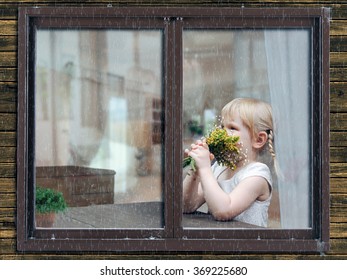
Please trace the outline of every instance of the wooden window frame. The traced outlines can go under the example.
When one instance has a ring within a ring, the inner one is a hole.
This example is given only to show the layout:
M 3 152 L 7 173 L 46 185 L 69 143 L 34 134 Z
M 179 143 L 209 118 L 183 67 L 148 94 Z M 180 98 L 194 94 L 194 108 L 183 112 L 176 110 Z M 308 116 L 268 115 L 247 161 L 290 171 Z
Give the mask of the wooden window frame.
M 180 252 L 184 251 L 217 252 L 324 252 L 329 250 L 329 89 L 329 30 L 330 10 L 325 8 L 300 9 L 296 8 L 113 8 L 96 8 L 19 8 L 18 29 L 18 101 L 17 146 L 17 250 L 22 251 L 90 251 L 136 252 L 162 251 Z M 316 156 L 312 163 L 312 207 L 313 215 L 312 228 L 308 229 L 187 229 L 182 227 L 182 172 L 181 168 L 182 156 L 182 143 L 173 139 L 182 139 L 182 60 L 176 58 L 182 57 L 182 28 L 265 28 L 294 28 L 307 27 L 312 29 L 313 58 L 313 82 L 311 104 L 313 109 L 311 136 L 313 140 L 312 154 Z M 36 27 L 59 28 L 63 23 L 65 27 L 94 28 L 161 28 L 164 33 L 164 104 L 165 162 L 173 163 L 165 166 L 164 179 L 164 216 L 165 224 L 162 229 L 97 229 L 93 230 L 81 229 L 36 229 L 34 225 L 34 186 L 35 168 L 34 164 L 35 150 L 34 120 L 35 102 L 33 97 L 35 76 L 33 57 Z

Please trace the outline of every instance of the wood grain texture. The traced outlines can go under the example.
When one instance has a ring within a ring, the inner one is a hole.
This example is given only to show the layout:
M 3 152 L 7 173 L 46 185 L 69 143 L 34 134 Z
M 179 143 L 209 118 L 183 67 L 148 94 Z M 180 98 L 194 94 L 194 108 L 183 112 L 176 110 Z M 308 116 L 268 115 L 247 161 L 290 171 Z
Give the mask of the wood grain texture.
M 347 84 L 346 82 L 336 83 L 332 82 L 331 84 L 330 82 L 330 112 L 333 113 L 338 113 L 347 112 Z
M 1 133 L 0 131 L 0 146 L 3 147 L 15 147 L 16 143 L 16 132 L 6 132 L 2 131 Z M 12 159 L 15 161 L 15 158 Z
M 330 114 L 330 129 L 333 131 L 344 131 L 347 126 L 347 113 L 333 113 L 335 114 Z
M 0 178 L 14 178 L 16 174 L 16 164 L 14 163 L 0 163 Z
M 347 40 L 346 36 L 331 36 L 330 39 L 330 51 L 333 52 L 346 52 L 347 50 Z
M 333 146 L 337 146 L 346 147 L 347 145 L 347 131 L 331 131 L 330 134 L 330 145 Z
M 128 0 L 112 1 L 105 0 L 99 1 L 50 1 L 40 0 L 2 1 L 0 3 L 0 249 L 0 259 L 140 259 L 243 259 L 347 259 L 347 130 L 347 4 L 343 1 L 291 0 L 281 0 L 259 1 L 255 0 L 241 1 L 214 0 L 168 1 L 153 0 L 149 1 Z M 238 7 L 242 5 L 249 7 L 332 7 L 330 56 L 331 62 L 330 72 L 331 76 L 330 115 L 331 119 L 330 148 L 331 157 L 330 172 L 330 227 L 331 249 L 326 255 L 312 254 L 238 254 L 234 255 L 228 254 L 195 254 L 173 255 L 163 253 L 158 255 L 153 253 L 143 254 L 116 254 L 90 253 L 86 254 L 78 253 L 57 253 L 35 254 L 17 252 L 16 245 L 16 145 L 17 77 L 17 19 L 18 7 L 23 6 L 105 6 L 111 2 L 114 6 L 203 6 Z
M 331 178 L 330 181 L 330 192 L 333 193 L 347 193 L 347 180 L 344 178 Z
M 13 67 L 15 68 L 17 64 L 17 53 L 12 51 L 3 51 L 2 54 L 2 58 L 0 60 L 0 67 Z
M 346 161 L 347 155 L 347 148 L 345 147 L 332 147 L 330 150 L 330 158 L 331 156 L 330 162 L 335 163 L 344 163 Z
M 0 19 L 0 36 L 6 35 L 6 36 L 10 35 L 15 36 L 17 35 L 17 21 L 15 20 L 6 20 Z
M 0 52 L 15 52 L 17 49 L 17 36 L 0 36 Z
M 5 82 L 16 82 L 17 80 L 17 69 L 13 68 L 0 68 L 0 81 Z
M 4 113 L 0 113 L 0 131 L 15 131 L 16 129 L 16 114 Z

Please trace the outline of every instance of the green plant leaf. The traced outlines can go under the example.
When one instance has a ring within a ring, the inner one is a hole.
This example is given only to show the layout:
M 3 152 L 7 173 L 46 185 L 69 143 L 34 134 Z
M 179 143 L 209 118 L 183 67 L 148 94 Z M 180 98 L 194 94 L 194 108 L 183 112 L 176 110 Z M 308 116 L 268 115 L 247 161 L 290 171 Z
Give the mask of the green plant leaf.
M 59 212 L 64 211 L 67 207 L 67 205 L 62 193 L 49 188 L 45 188 L 38 186 L 36 186 L 36 190 L 35 197 L 36 195 L 35 203 L 35 207 L 36 211 L 40 213 Z

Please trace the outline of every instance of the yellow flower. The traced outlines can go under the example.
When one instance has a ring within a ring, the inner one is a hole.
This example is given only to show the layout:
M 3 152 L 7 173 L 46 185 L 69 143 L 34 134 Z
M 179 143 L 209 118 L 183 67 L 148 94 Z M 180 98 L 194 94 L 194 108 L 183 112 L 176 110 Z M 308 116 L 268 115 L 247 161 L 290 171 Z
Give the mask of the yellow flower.
M 224 128 L 216 127 L 206 138 L 206 142 L 209 148 L 209 150 L 214 156 L 219 165 L 226 166 L 233 170 L 236 169 L 236 165 L 239 160 L 239 156 L 240 152 L 239 148 L 237 146 L 238 140 L 239 142 L 239 137 L 235 136 L 230 136 Z M 189 166 L 193 171 L 197 171 L 196 170 L 195 160 L 189 156 L 183 160 L 183 168 Z

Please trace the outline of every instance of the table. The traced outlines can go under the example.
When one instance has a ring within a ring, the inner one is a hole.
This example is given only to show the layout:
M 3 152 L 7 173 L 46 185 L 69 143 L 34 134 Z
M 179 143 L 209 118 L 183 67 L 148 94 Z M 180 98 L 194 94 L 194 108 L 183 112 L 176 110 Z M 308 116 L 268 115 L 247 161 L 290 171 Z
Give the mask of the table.
M 217 221 L 213 218 L 211 214 L 208 214 L 200 212 L 195 212 L 197 213 L 187 214 L 183 214 L 182 223 L 183 227 L 186 228 L 208 228 L 215 229 L 220 228 L 218 229 L 235 228 L 258 228 L 260 227 L 254 225 L 245 223 L 243 222 L 231 220 L 232 221 Z
M 54 225 L 55 228 L 162 228 L 164 223 L 164 219 L 163 215 L 164 211 L 162 202 L 144 202 L 140 203 L 115 204 L 101 205 L 92 205 L 84 207 L 71 207 L 65 212 L 58 215 Z M 191 214 L 182 214 L 182 224 L 184 228 L 211 228 L 215 229 L 220 228 L 256 228 L 256 226 L 241 222 L 235 221 L 220 222 L 213 219 L 211 215 L 199 212 Z

